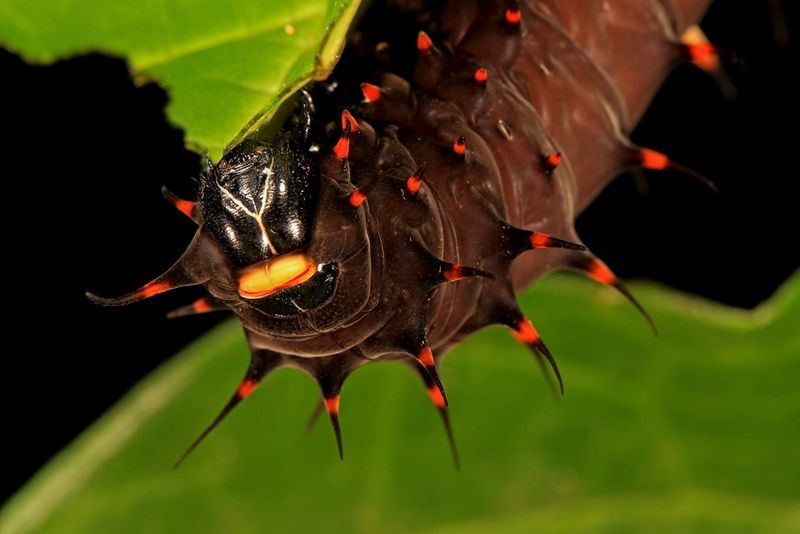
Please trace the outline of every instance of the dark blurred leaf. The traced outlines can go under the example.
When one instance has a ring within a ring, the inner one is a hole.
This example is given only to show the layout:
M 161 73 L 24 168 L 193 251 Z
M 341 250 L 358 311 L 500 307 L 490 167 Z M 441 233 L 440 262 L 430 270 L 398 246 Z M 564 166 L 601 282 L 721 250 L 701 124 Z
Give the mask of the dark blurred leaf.
M 185 130 L 187 142 L 216 160 L 248 121 L 265 119 L 279 101 L 314 77 L 325 77 L 336 61 L 344 43 L 344 36 L 360 2 L 351 0 L 267 0 L 256 2 L 249 0 L 182 0 L 166 2 L 159 0 L 115 1 L 73 0 L 4 0 L 0 5 L 0 44 L 35 62 L 49 62 L 74 55 L 96 51 L 126 58 L 135 77 L 141 80 L 153 79 L 166 89 L 171 97 L 166 113 L 171 121 Z
M 93 532 L 232 532 L 293 531 L 358 532 L 424 530 L 440 532 L 709 531 L 799 531 L 800 527 L 800 276 L 796 276 L 771 302 L 752 313 L 727 309 L 652 286 L 638 286 L 636 291 L 657 319 L 661 333 L 657 339 L 629 306 L 608 290 L 565 276 L 546 279 L 524 297 L 524 306 L 561 362 L 568 392 L 561 402 L 553 403 L 531 357 L 500 329 L 487 331 L 459 347 L 442 365 L 463 462 L 462 472 L 454 471 L 439 420 L 416 377 L 399 364 L 370 365 L 354 375 L 345 387 L 341 409 L 347 460 L 340 462 L 326 420 L 310 436 L 304 433 L 305 420 L 318 400 L 316 386 L 294 371 L 279 372 L 233 414 L 178 471 L 169 466 L 225 402 L 242 375 L 248 356 L 238 325 L 230 322 L 203 338 L 143 382 L 35 478 L 3 509 L 0 531 Z

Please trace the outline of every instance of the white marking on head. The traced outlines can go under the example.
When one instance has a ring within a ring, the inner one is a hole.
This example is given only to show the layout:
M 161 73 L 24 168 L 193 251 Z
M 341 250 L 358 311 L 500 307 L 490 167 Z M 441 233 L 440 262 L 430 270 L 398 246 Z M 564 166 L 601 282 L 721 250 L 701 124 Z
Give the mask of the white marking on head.
M 262 205 L 261 210 L 257 213 L 253 210 L 248 209 L 239 199 L 217 181 L 216 184 L 220 191 L 247 215 L 255 220 L 261 232 L 263 242 L 268 248 L 273 255 L 278 255 L 278 251 L 271 242 L 261 216 L 266 206 L 266 193 L 268 181 L 271 175 L 269 172 L 265 178 L 265 192 L 262 198 Z

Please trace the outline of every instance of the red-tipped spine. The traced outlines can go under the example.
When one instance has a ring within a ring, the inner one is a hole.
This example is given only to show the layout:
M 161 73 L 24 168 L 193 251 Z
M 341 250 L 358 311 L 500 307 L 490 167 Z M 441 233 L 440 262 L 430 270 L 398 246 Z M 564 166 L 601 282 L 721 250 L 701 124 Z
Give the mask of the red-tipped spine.
M 492 279 L 493 275 L 487 272 L 474 267 L 471 267 L 456 263 L 450 263 L 439 261 L 439 279 L 435 282 L 439 283 L 444 282 L 453 282 L 467 278 L 471 278 L 478 277 Z
M 465 138 L 462 134 L 456 141 L 453 145 L 452 149 L 455 154 L 459 156 L 464 156 L 466 149 L 466 143 Z
M 198 221 L 198 214 L 199 208 L 198 203 L 182 199 L 170 191 L 164 186 L 162 186 L 162 195 L 172 206 L 186 216 L 196 222 Z
M 203 314 L 226 309 L 225 307 L 214 301 L 209 297 L 203 297 L 198 299 L 191 304 L 174 310 L 167 314 L 167 318 L 174 318 L 192 315 Z
M 201 314 L 208 313 L 215 310 L 213 308 L 206 298 L 200 298 L 193 303 L 192 306 L 193 311 L 197 314 Z
M 666 155 L 660 152 L 647 148 L 634 148 L 631 154 L 631 163 L 638 163 L 643 169 L 662 171 L 669 169 L 686 174 L 695 179 L 714 192 L 718 192 L 718 189 L 714 183 L 706 177 L 694 170 L 674 162 Z
M 558 389 L 563 396 L 564 390 L 563 381 L 557 363 L 549 350 L 542 340 L 538 332 L 529 319 L 523 316 L 519 318 L 510 325 L 510 331 L 513 337 L 530 348 L 539 361 L 540 365 L 545 373 L 555 393 L 555 388 L 550 377 L 546 373 L 542 358 L 547 361 L 556 377 L 558 384 Z
M 348 196 L 348 200 L 351 206 L 355 207 L 359 207 L 363 204 L 367 197 L 366 191 L 365 193 L 361 188 L 355 190 Z
M 531 232 L 529 236 L 529 241 L 531 248 L 535 249 L 552 248 L 559 248 L 585 251 L 587 248 L 583 245 L 554 237 L 548 234 L 540 232 Z
M 452 264 L 449 268 L 442 272 L 444 277 L 447 281 L 455 281 L 464 278 L 463 269 L 461 265 L 457 264 Z
M 418 33 L 416 45 L 419 52 L 423 54 L 429 54 L 433 47 L 433 43 L 429 35 L 425 31 L 421 31 Z
M 448 413 L 446 400 L 426 369 L 418 365 L 416 369 L 425 384 L 428 395 L 432 403 L 437 409 L 440 414 L 446 432 L 455 466 L 458 470 L 460 465 L 458 452 Z
M 428 346 L 423 344 L 419 349 L 417 355 L 417 359 L 427 372 L 438 390 L 443 402 L 444 406 L 448 404 L 445 390 L 438 373 L 432 351 Z
M 605 263 L 601 260 L 593 256 L 589 256 L 579 261 L 573 265 L 585 273 L 590 278 L 597 282 L 614 288 L 622 294 L 641 314 L 646 320 L 655 334 L 657 335 L 657 329 L 654 321 L 649 313 L 633 295 L 630 291 Z
M 585 271 L 588 276 L 599 283 L 610 286 L 614 286 L 618 281 L 616 276 L 604 262 L 596 258 L 593 258 L 587 262 L 585 267 Z
M 204 429 L 195 439 L 185 451 L 178 459 L 174 466 L 176 468 L 182 463 L 227 416 L 240 402 L 252 394 L 266 375 L 276 368 L 277 359 L 261 359 L 258 355 L 254 355 L 247 373 L 227 403 L 214 419 Z
M 560 165 L 562 158 L 561 152 L 555 151 L 549 155 L 544 158 L 543 163 L 545 173 L 550 174 Z
M 683 55 L 698 67 L 707 72 L 713 72 L 720 68 L 719 52 L 718 48 L 714 45 L 710 43 L 697 43 L 693 44 L 684 44 L 682 48 Z
M 341 112 L 341 126 L 343 131 L 349 131 L 349 133 L 359 133 L 359 128 L 358 123 L 349 111 L 346 109 Z
M 643 168 L 653 170 L 664 170 L 670 167 L 670 158 L 664 154 L 648 148 L 640 148 L 638 155 L 639 162 Z
M 408 192 L 412 195 L 416 195 L 421 187 L 423 174 L 426 166 L 423 162 L 412 175 L 407 178 L 406 183 L 406 188 Z
M 537 344 L 541 341 L 541 337 L 529 319 L 523 318 L 517 322 L 515 329 L 511 331 L 512 335 L 520 342 L 524 344 L 531 345 Z
M 433 385 L 428 388 L 428 394 L 431 401 L 436 407 L 440 409 L 445 409 L 446 405 L 444 398 L 440 390 L 436 385 Z
M 509 6 L 506 10 L 504 16 L 504 20 L 508 25 L 513 26 L 517 26 L 520 24 L 522 16 L 518 1 L 512 1 Z
M 346 135 L 342 135 L 337 143 L 334 147 L 333 151 L 337 159 L 344 160 L 348 158 L 349 154 L 350 144 L 349 139 Z
M 324 402 L 326 410 L 329 414 L 334 415 L 338 415 L 339 411 L 340 403 L 340 395 L 336 395 L 324 398 Z
M 139 290 L 139 295 L 143 298 L 148 298 L 170 290 L 173 286 L 167 282 L 159 281 L 156 281 L 148 283 Z
M 240 385 L 237 390 L 237 394 L 240 399 L 244 399 L 251 395 L 258 387 L 259 383 L 256 381 L 249 379 L 245 379 Z
M 343 459 L 343 445 L 340 426 L 338 420 L 340 400 L 340 396 L 338 393 L 331 395 L 325 396 L 323 400 L 324 404 L 333 428 L 336 440 L 340 459 Z
M 340 138 L 334 147 L 333 151 L 338 160 L 345 160 L 349 157 L 350 143 L 349 136 L 354 127 L 358 128 L 357 124 L 348 113 L 346 117 L 343 112 L 342 117 L 342 132 Z
M 382 96 L 382 92 L 380 88 L 376 85 L 366 82 L 361 84 L 361 89 L 365 102 L 370 103 L 374 103 L 380 100 Z
M 411 175 L 406 181 L 406 188 L 410 194 L 417 194 L 421 186 L 422 180 L 417 175 Z

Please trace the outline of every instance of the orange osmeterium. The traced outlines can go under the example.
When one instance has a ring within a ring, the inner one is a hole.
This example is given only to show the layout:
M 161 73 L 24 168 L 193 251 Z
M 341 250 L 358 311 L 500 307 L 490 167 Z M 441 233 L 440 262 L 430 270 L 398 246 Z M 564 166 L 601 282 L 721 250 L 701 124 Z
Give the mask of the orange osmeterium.
M 302 254 L 297 253 L 277 256 L 242 269 L 239 273 L 239 295 L 246 299 L 257 299 L 265 297 L 281 289 L 298 285 L 310 279 L 316 272 L 316 265 Z

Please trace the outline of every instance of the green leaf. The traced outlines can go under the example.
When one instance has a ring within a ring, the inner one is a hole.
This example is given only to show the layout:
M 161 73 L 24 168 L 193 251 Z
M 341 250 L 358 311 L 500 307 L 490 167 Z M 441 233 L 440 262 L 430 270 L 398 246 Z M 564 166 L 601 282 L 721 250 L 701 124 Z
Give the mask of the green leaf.
M 148 378 L 33 479 L 1 512 L 1 532 L 289 532 L 359 532 L 420 530 L 434 532 L 498 532 L 655 531 L 784 532 L 800 530 L 800 329 L 800 274 L 769 303 L 751 313 L 728 309 L 646 284 L 634 288 L 660 325 L 657 339 L 627 303 L 608 290 L 568 276 L 549 277 L 524 296 L 523 305 L 559 359 L 566 382 L 566 397 L 554 404 L 531 356 L 500 329 L 489 329 L 460 346 L 442 365 L 463 465 L 461 473 L 454 471 L 439 420 L 417 378 L 403 366 L 388 363 L 365 367 L 350 378 L 343 392 L 341 417 L 345 440 L 345 462 L 338 461 L 333 435 L 325 421 L 309 436 L 304 431 L 306 419 L 319 399 L 316 387 L 307 377 L 289 370 L 274 374 L 175 472 L 169 466 L 224 403 L 241 377 L 249 357 L 239 326 L 230 321 L 200 340 Z
M 266 121 L 278 103 L 313 78 L 325 78 L 336 62 L 344 44 L 345 36 L 359 5 L 359 0 L 169 0 L 106 1 L 86 0 L 3 0 L 0 4 L 0 45 L 15 51 L 31 62 L 47 62 L 94 51 L 125 58 L 138 81 L 153 79 L 166 89 L 171 97 L 166 111 L 171 122 L 185 129 L 187 143 L 217 160 L 230 142 L 234 143 Z

